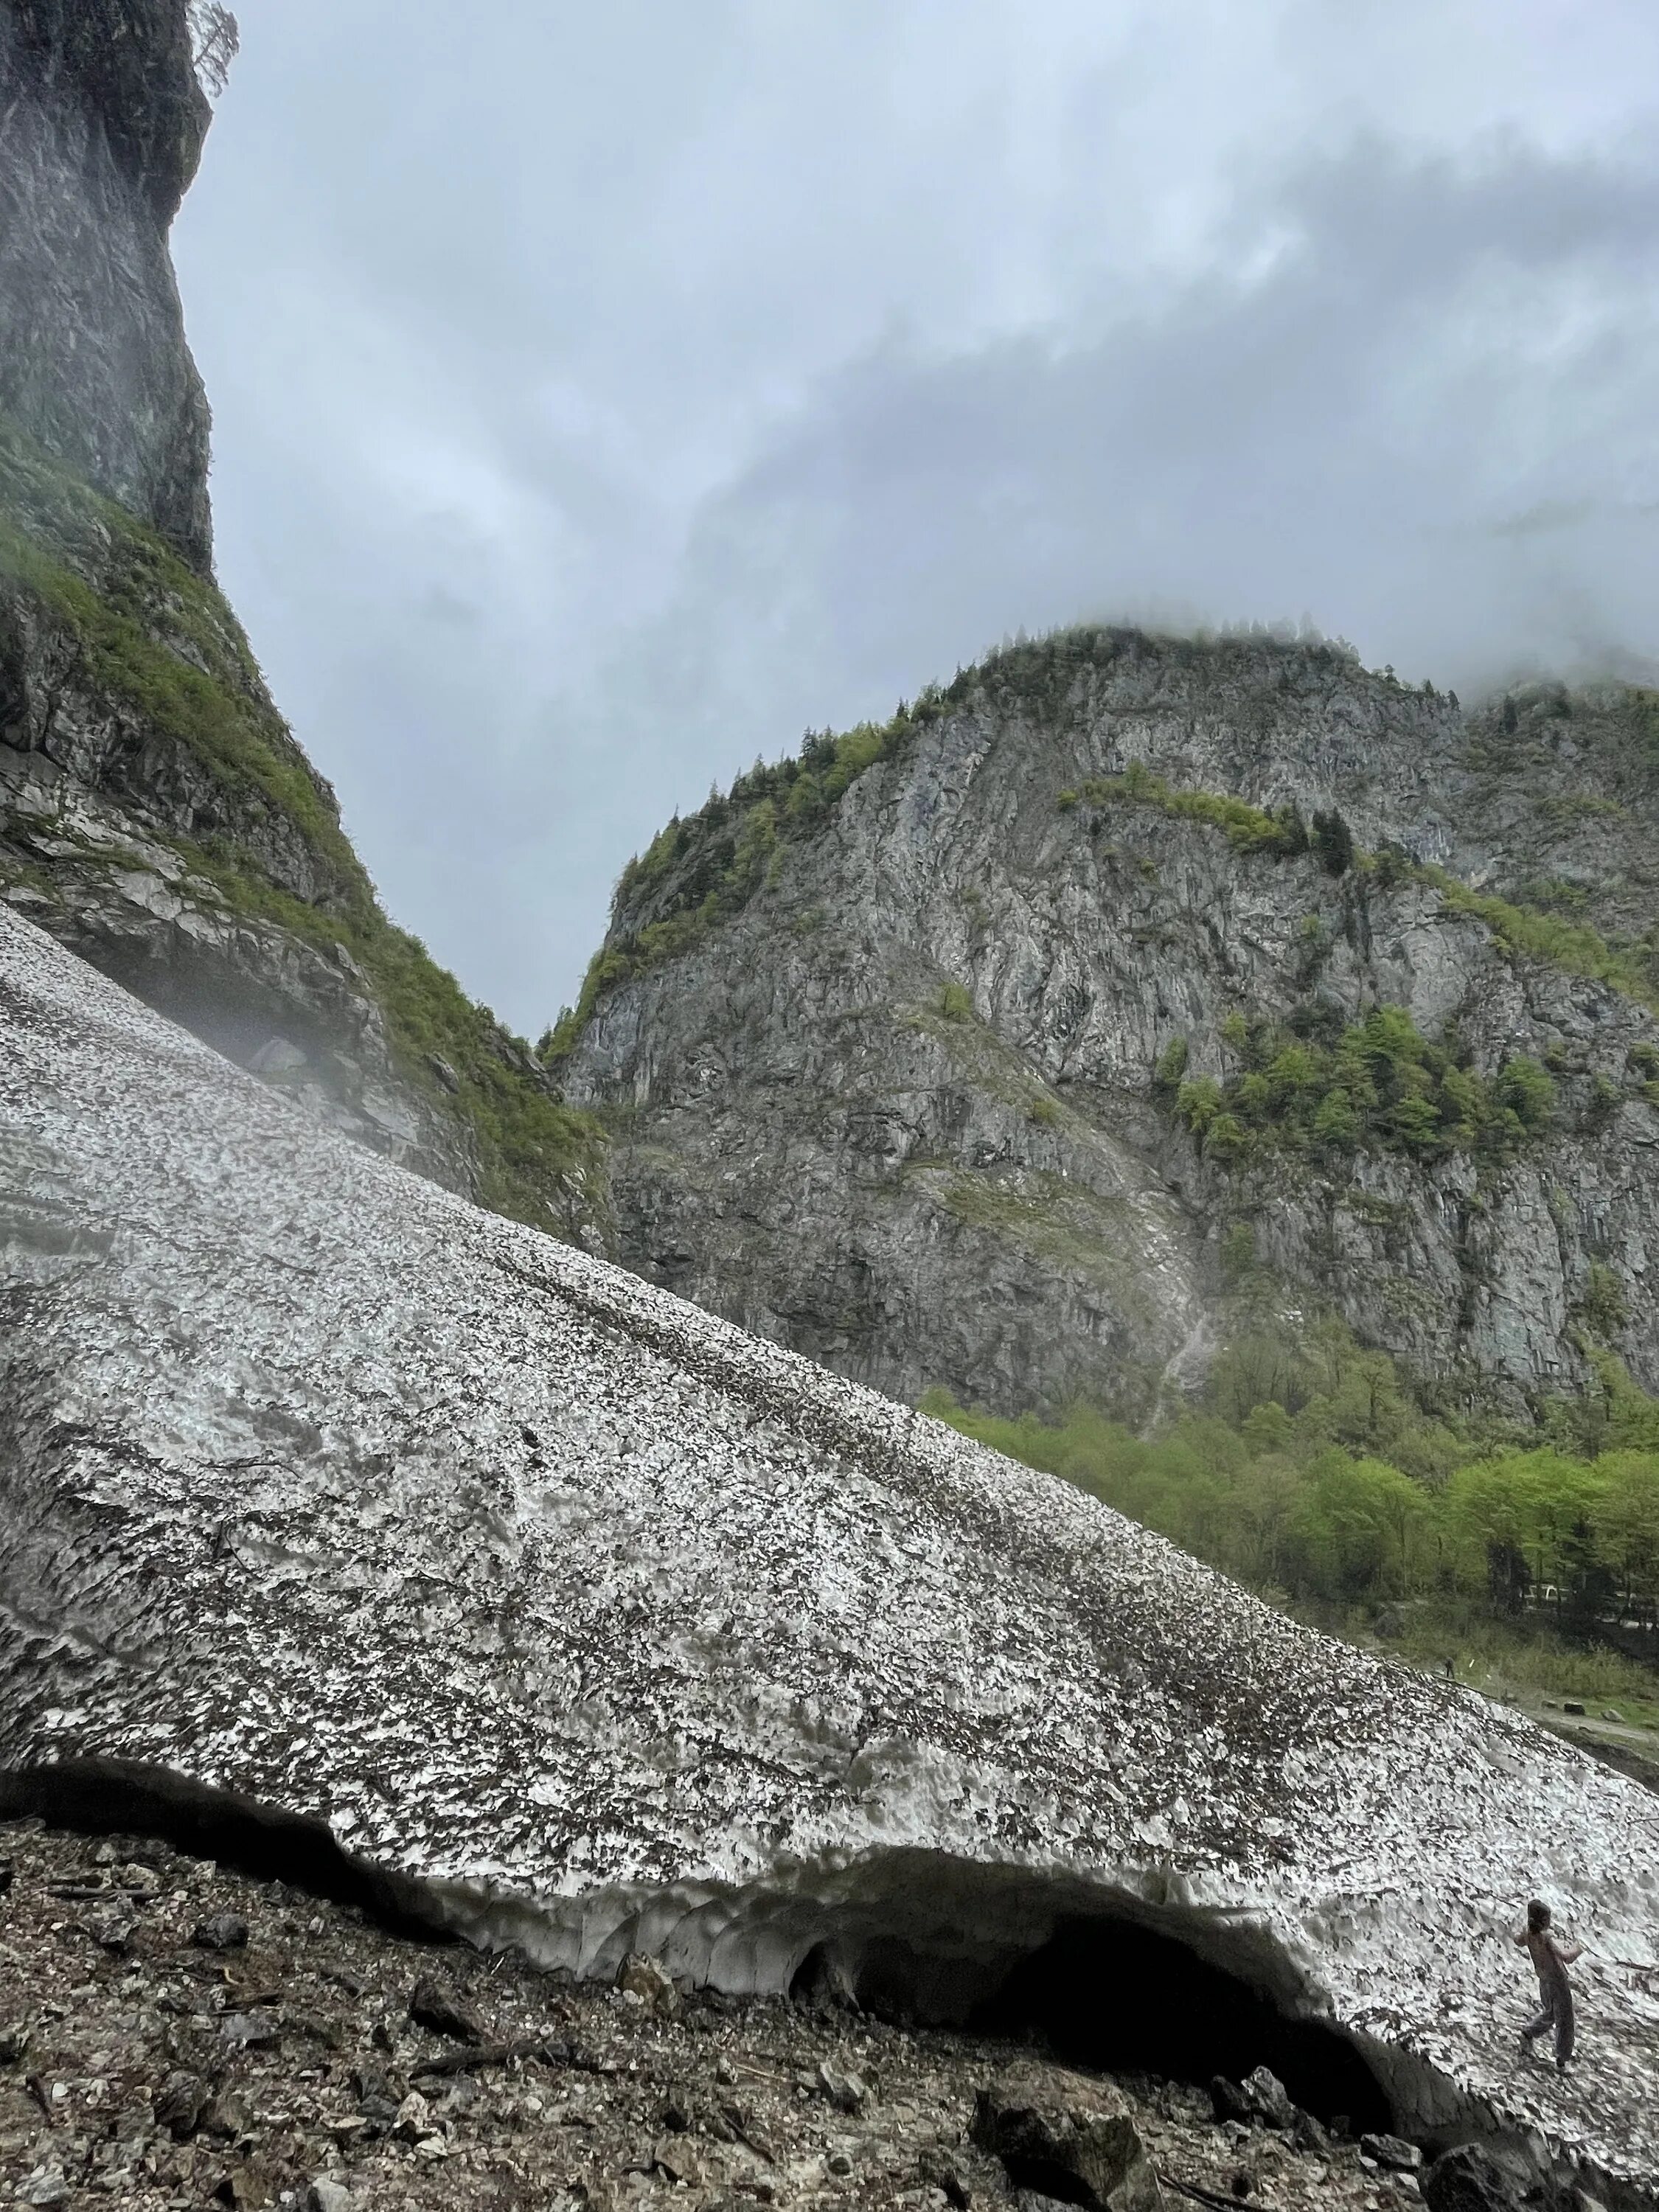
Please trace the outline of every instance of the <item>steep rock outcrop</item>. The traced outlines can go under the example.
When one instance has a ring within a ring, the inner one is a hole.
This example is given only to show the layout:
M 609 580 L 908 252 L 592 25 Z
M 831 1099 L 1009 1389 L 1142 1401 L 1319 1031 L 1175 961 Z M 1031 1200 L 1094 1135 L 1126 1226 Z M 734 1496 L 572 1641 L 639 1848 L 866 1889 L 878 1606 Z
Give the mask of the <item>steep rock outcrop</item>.
M 167 238 L 198 161 L 210 112 L 195 70 L 184 0 L 0 0 L 0 408 L 51 454 L 166 536 L 192 566 L 205 574 L 212 558 L 207 482 L 210 411 L 186 343 Z
M 1659 719 L 1647 694 L 1538 688 L 1467 714 L 1454 701 L 1364 672 L 1344 649 L 1255 637 L 1203 642 L 1091 629 L 1006 652 L 878 731 L 823 740 L 671 830 L 623 878 L 605 948 L 554 1045 L 568 1091 L 608 1116 L 622 1257 L 648 1277 L 876 1386 L 911 1399 L 932 1383 L 1007 1411 L 1084 1395 L 1138 1413 L 1201 1369 L 1229 1264 L 1245 1249 L 1424 1374 L 1514 1405 L 1578 1382 L 1595 1347 L 1586 1314 L 1648 1387 L 1659 1386 L 1659 1044 L 1653 1002 L 1654 834 L 1659 824 Z M 1376 1007 L 1399 1007 L 1451 1085 L 1416 1126 L 1403 1093 L 1351 1128 L 1311 1121 L 1319 1083 L 1388 1042 L 1361 1032 Z M 1277 1055 L 1298 1042 L 1315 1053 L 1300 1100 Z M 1208 1077 L 1228 1120 L 1197 1130 Z M 1337 814 L 1321 852 L 1309 825 Z
M 639 1948 L 727 1990 L 786 1989 L 804 1968 L 925 2016 L 961 2017 L 1022 1969 L 1075 2004 L 1078 1962 L 1108 1978 L 1159 1941 L 1249 1990 L 1381 2090 L 1397 2124 L 1431 2140 L 1487 2128 L 1626 2201 L 1659 2178 L 1659 2124 L 1651 2097 L 1659 1800 L 1477 1697 L 1324 1641 L 1094 1502 L 568 1247 L 477 1211 L 315 1126 L 12 915 L 0 916 L 0 1806 L 162 1807 L 304 1824 L 410 1911 L 594 1973 Z M 1510 1933 L 1522 1901 L 1540 1888 L 1582 1940 L 1583 2075 L 1521 2065 L 1513 2042 L 1528 1996 Z
M 185 0 L 0 0 L 0 895 L 155 1006 L 351 1134 L 447 1184 L 565 1234 L 602 1234 L 603 1184 L 596 1133 L 569 1112 L 526 1049 L 386 920 L 339 823 L 335 797 L 280 720 L 235 617 L 210 581 L 206 409 L 187 349 L 166 239 L 199 155 L 208 110 L 195 73 Z
M 386 919 L 340 824 L 335 799 L 275 710 L 239 624 L 219 593 L 122 508 L 61 471 L 17 431 L 0 422 L 0 896 L 219 1050 L 287 1089 L 323 1119 L 438 1181 L 564 1234 L 592 1236 L 604 1214 L 601 1153 L 596 1133 L 569 1110 L 529 1052 Z

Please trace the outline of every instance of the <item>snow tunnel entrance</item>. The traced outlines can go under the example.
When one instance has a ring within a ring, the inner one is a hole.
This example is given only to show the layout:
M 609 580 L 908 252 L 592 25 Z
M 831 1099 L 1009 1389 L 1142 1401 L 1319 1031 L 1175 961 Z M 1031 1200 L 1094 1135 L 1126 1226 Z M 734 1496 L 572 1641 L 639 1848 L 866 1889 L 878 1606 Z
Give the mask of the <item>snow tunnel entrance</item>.
M 797 2001 L 848 1996 L 875 2015 L 901 2023 L 939 2026 L 1040 2048 L 1080 2070 L 1152 2075 L 1208 2087 L 1218 2074 L 1237 2082 L 1265 2065 L 1300 2106 L 1327 2123 L 1341 2118 L 1354 2130 L 1389 2129 L 1398 2116 L 1361 2042 L 1318 2011 L 1318 2000 L 1261 1918 L 1089 1893 L 1075 1881 L 990 1871 L 895 1854 L 880 1899 L 867 1894 L 833 1932 L 805 1949 L 788 1985 Z
M 1080 2069 L 1158 2075 L 1206 2086 L 1218 2074 L 1237 2081 L 1265 2064 L 1300 2106 L 1327 2122 L 1343 2115 L 1354 2130 L 1389 2126 L 1391 2102 L 1357 2040 L 1304 2008 L 1291 1962 L 1260 1923 L 1177 1907 L 1162 1908 L 1018 1869 L 977 1867 L 927 1851 L 884 1852 L 829 1881 L 721 1895 L 705 1924 L 696 1898 L 617 1896 L 609 1936 L 585 1951 L 578 1972 L 608 1976 L 632 1948 L 649 1949 L 690 1980 L 738 1993 L 787 1990 L 799 2002 L 848 1996 L 874 2015 L 901 2024 L 947 2027 L 1041 2048 Z M 519 1941 L 538 1963 L 576 1962 L 571 1945 L 533 1906 L 507 1918 L 498 1903 L 468 1912 L 464 1898 L 351 1856 L 320 1822 L 275 1812 L 161 1771 L 88 1761 L 0 1776 L 0 1817 L 29 1811 L 82 1831 L 127 1830 L 165 1838 L 178 1848 L 352 1905 L 402 1934 L 428 1940 Z
M 1067 2064 L 1103 2072 L 1137 2071 L 1206 2085 L 1218 2074 L 1237 2081 L 1264 2064 L 1282 2081 L 1295 2102 L 1325 2122 L 1343 2117 L 1352 2130 L 1389 2129 L 1392 2118 L 1389 2099 L 1355 2043 L 1326 2021 L 1289 2015 L 1251 1984 L 1172 1935 L 1132 1921 L 1091 1917 L 1062 1922 L 1048 1942 L 1014 1967 L 999 1989 L 976 2006 L 968 2023 L 975 2032 L 1044 2045 Z

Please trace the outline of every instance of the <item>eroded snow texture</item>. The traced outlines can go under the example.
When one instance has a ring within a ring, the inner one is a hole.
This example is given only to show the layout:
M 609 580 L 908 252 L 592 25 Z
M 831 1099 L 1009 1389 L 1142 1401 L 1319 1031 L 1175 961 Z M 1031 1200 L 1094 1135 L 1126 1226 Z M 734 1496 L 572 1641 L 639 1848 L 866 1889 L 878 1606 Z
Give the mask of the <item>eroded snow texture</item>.
M 302 1121 L 279 1099 L 0 910 L 0 1759 L 9 1770 L 90 1759 L 137 1764 L 326 1824 L 351 1853 L 416 1880 L 457 1923 L 597 1971 L 638 1943 L 729 1988 L 776 1987 L 827 1937 L 850 1966 L 902 1935 L 951 2002 L 1089 1899 L 1130 1899 L 1382 2046 L 1383 2069 L 1425 2124 L 1468 2098 L 1565 2153 L 1639 2183 L 1659 2176 L 1659 1996 L 1638 1969 L 1659 1957 L 1659 1801 L 1506 1712 L 1308 1633 L 1093 1502 L 569 1249 L 483 1212 Z M 1515 2057 L 1530 1990 L 1508 1932 L 1537 1893 L 1581 1941 L 1582 2064 L 1565 2082 Z

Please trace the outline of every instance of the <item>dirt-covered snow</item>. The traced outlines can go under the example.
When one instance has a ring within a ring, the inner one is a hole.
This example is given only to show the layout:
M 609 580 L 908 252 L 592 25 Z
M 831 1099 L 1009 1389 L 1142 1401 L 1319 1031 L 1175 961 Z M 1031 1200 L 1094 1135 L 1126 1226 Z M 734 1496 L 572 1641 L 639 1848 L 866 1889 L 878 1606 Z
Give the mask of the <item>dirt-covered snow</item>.
M 1406 2125 L 1428 2136 L 1483 2113 L 1561 2156 L 1640 2187 L 1659 2179 L 1659 1800 L 1509 1713 L 1318 1638 L 1091 1501 L 554 1241 L 475 1209 L 325 1132 L 0 909 L 0 1758 L 15 1807 L 43 1797 L 39 1770 L 102 1762 L 109 1790 L 137 1771 L 318 1824 L 428 1912 L 550 1963 L 608 1976 L 635 1948 L 727 1992 L 781 1990 L 820 1943 L 855 1987 L 905 1964 L 916 2008 L 957 2013 L 1063 1923 L 1117 1909 L 1181 1936 L 1289 2006 L 1322 2012 L 1364 2039 Z M 1589 1952 L 1577 1969 L 1582 2058 L 1565 2080 L 1515 2054 L 1530 1993 L 1509 1933 L 1534 1893 Z

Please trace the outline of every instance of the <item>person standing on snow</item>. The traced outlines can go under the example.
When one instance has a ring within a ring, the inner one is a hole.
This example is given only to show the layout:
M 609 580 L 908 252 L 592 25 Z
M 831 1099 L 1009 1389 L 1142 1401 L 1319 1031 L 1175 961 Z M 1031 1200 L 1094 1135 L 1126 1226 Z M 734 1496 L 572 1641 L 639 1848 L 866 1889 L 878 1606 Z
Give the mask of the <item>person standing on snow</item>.
M 1522 2053 L 1529 2053 L 1535 2038 L 1553 2027 L 1556 2067 L 1565 2071 L 1573 2052 L 1575 2035 L 1573 1997 L 1565 1969 L 1582 1955 L 1582 1946 L 1557 1947 L 1551 1933 L 1552 1911 L 1545 1903 L 1535 1899 L 1528 1904 L 1526 1927 L 1514 1935 L 1514 1942 L 1529 1952 L 1538 1977 L 1541 2005 L 1540 2014 L 1522 2030 Z

